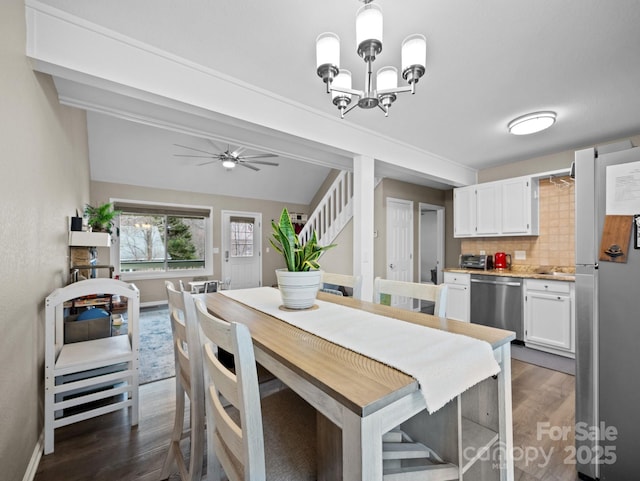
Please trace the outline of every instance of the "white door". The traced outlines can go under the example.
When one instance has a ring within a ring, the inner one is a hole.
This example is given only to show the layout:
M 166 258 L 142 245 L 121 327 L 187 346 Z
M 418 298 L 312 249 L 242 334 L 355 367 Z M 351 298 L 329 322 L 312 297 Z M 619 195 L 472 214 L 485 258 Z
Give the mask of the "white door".
M 413 202 L 399 199 L 387 198 L 386 206 L 387 210 L 387 279 L 413 282 Z M 412 309 L 412 299 L 393 295 L 392 306 L 408 309 Z
M 221 281 L 225 287 L 232 289 L 240 289 L 260 286 L 262 277 L 261 246 L 261 213 L 256 213 L 229 211 L 222 211 L 222 276 Z

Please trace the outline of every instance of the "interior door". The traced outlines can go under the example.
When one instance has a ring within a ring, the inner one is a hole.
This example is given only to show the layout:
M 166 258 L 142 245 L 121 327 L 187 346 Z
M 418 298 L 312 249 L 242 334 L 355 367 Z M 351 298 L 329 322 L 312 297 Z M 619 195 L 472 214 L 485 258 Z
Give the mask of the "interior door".
M 223 287 L 231 289 L 240 289 L 260 286 L 262 277 L 261 246 L 261 213 L 256 213 L 229 211 L 222 211 L 222 279 Z
M 413 282 L 413 201 L 388 198 L 386 204 L 387 212 L 387 279 Z M 413 309 L 411 298 L 392 296 L 392 306 L 408 309 Z

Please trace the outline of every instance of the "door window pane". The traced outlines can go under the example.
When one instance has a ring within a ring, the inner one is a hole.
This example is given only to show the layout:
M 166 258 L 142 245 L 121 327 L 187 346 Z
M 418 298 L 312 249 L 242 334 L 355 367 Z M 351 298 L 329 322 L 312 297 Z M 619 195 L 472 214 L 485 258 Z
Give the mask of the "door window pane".
M 253 219 L 233 218 L 232 216 L 230 224 L 230 249 L 232 257 L 252 257 L 254 250 L 254 242 L 253 237 L 254 223 Z

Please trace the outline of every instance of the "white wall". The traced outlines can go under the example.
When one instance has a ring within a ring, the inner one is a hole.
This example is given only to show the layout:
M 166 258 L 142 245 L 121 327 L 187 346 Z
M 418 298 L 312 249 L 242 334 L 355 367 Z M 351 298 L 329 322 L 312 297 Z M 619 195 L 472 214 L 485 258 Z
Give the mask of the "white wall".
M 25 24 L 23 0 L 3 0 L 0 4 L 0 58 L 2 62 L 0 78 L 0 136 L 2 173 L 0 177 L 0 243 L 2 247 L 0 263 L 0 331 L 2 335 L 0 351 L 0 478 L 8 480 L 22 480 L 36 446 L 43 426 L 43 405 L 44 299 L 52 290 L 65 284 L 68 276 L 68 218 L 89 201 L 89 171 L 85 114 L 81 111 L 59 105 L 53 82 L 49 76 L 34 73 L 25 54 Z

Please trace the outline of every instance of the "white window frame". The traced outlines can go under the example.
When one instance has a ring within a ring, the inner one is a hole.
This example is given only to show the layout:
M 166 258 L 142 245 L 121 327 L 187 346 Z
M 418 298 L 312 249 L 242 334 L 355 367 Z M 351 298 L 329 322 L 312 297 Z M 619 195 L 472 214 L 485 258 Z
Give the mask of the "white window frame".
M 119 231 L 120 225 L 119 216 L 117 220 L 116 231 L 112 237 L 112 241 L 110 249 L 110 258 L 114 267 L 114 273 L 123 281 L 143 280 L 177 278 L 201 276 L 212 276 L 214 272 L 213 263 L 213 208 L 209 206 L 144 201 L 128 199 L 111 198 L 110 203 L 135 204 L 141 206 L 146 206 L 159 209 L 166 208 L 167 210 L 184 209 L 185 211 L 192 210 L 204 210 L 209 212 L 209 216 L 205 216 L 205 269 L 176 270 L 157 272 L 120 272 L 120 246 L 119 237 L 115 234 Z

